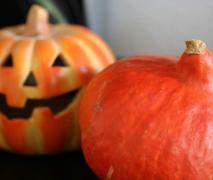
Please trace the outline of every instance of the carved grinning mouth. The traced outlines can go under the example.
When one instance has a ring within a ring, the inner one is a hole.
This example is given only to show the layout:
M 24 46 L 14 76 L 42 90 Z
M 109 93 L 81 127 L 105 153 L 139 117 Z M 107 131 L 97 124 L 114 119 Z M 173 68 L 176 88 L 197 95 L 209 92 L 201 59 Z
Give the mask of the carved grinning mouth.
M 66 108 L 74 99 L 80 90 L 81 89 L 76 89 L 78 90 L 71 91 L 62 95 L 51 98 L 45 99 L 28 99 L 26 103 L 25 107 L 21 108 L 11 107 L 7 104 L 5 95 L 1 94 L 0 95 L 0 112 L 1 112 L 6 115 L 9 119 L 20 118 L 26 118 L 26 119 L 30 117 L 34 109 L 40 107 L 49 107 L 54 114 L 56 114 L 60 112 Z

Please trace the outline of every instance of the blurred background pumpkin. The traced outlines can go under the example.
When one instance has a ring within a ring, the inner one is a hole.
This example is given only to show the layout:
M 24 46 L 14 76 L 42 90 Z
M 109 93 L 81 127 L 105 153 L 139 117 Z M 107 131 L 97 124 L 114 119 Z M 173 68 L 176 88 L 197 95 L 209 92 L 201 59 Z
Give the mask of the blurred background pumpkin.
M 42 7 L 38 5 L 32 5 L 28 13 L 26 24 L 0 29 L 0 102 L 2 106 L 0 109 L 0 148 L 15 152 L 31 154 L 48 154 L 57 153 L 66 150 L 72 150 L 80 147 L 80 134 L 78 126 L 78 106 L 81 93 L 84 88 L 96 73 L 97 73 L 113 62 L 114 58 L 110 49 L 100 38 L 84 27 L 78 25 L 60 24 L 49 24 L 48 19 L 48 12 Z
M 60 152 L 69 149 L 74 149 L 79 148 L 79 134 L 76 122 L 76 118 L 66 118 L 65 116 L 70 116 L 75 111 L 77 112 L 76 108 L 72 109 L 78 104 L 80 90 L 76 93 L 78 94 L 69 109 L 60 114 L 61 118 L 57 120 L 49 116 L 49 123 L 40 124 L 37 130 L 46 129 L 46 137 L 36 134 L 32 135 L 30 128 L 29 117 L 26 111 L 22 113 L 22 119 L 17 119 L 20 115 L 16 108 L 8 110 L 8 104 L 5 102 L 9 99 L 11 105 L 19 104 L 22 100 L 21 95 L 15 93 L 20 91 L 20 86 L 17 90 L 14 86 L 18 81 L 22 81 L 24 86 L 30 89 L 29 95 L 36 95 L 31 90 L 36 88 L 40 92 L 39 87 L 42 84 L 47 87 L 46 92 L 40 93 L 47 97 L 57 98 L 59 94 L 68 90 L 75 89 L 81 84 L 86 85 L 93 75 L 99 71 L 106 65 L 113 62 L 113 57 L 111 52 L 101 39 L 87 29 L 76 25 L 73 30 L 70 26 L 58 27 L 54 30 L 51 28 L 54 32 L 58 31 L 59 35 L 58 44 L 60 48 L 54 48 L 52 41 L 57 35 L 51 39 L 45 37 L 50 36 L 44 32 L 25 31 L 23 26 L 15 28 L 7 28 L 1 31 L 1 43 L 1 69 L 0 78 L 2 83 L 0 84 L 1 92 L 12 91 L 16 94 L 11 94 L 0 98 L 1 100 L 1 108 L 4 112 L 1 111 L 1 130 L 4 129 L 4 133 L 1 133 L 1 148 L 11 151 L 30 154 L 50 154 Z M 1 162 L 0 171 L 0 179 L 16 179 L 17 177 L 23 179 L 33 178 L 54 179 L 96 179 L 85 163 L 81 151 L 77 151 L 58 155 L 35 157 L 11 154 L 1 150 L 0 155 Z M 86 26 L 83 2 L 78 0 L 74 1 L 53 1 L 49 0 L 43 1 L 26 1 L 19 0 L 11 1 L 4 1 L 4 5 L 0 7 L 0 16 L 1 14 L 0 25 L 1 28 L 15 25 L 24 24 L 27 12 L 32 4 L 39 4 L 48 10 L 50 17 L 49 19 L 50 23 L 71 23 Z M 31 67 L 22 62 L 26 58 L 32 48 L 36 51 L 40 60 L 46 58 L 45 61 L 39 63 L 41 68 L 44 64 L 51 65 L 54 72 L 66 68 L 68 73 L 60 71 L 61 73 L 52 78 L 48 69 L 44 72 L 32 72 L 33 63 Z M 79 42 L 83 42 L 83 49 L 87 49 L 87 52 L 83 50 L 79 52 L 77 51 L 69 52 L 76 49 L 75 43 L 72 43 L 72 37 L 63 37 L 63 35 L 68 36 L 75 32 L 77 33 L 75 37 Z M 61 78 L 65 80 L 64 83 L 69 82 L 71 89 L 59 85 L 55 80 L 59 82 Z M 53 84 L 47 81 L 39 82 L 39 78 L 42 74 L 51 80 L 55 79 Z M 62 104 L 58 100 L 49 104 L 61 106 L 66 101 L 67 95 L 62 98 Z M 35 143 L 35 139 L 43 137 L 44 138 L 39 144 Z M 36 40 L 36 46 L 32 47 L 32 43 L 30 43 L 32 39 Z M 91 56 L 90 60 L 85 58 L 89 51 Z M 56 123 L 65 118 L 67 123 Z M 8 81 L 12 75 L 15 81 Z M 71 60 L 74 56 L 79 61 Z M 97 48 L 97 53 L 91 49 Z M 69 128 L 72 123 L 74 128 Z M 37 39 L 37 33 L 41 33 Z M 30 16 L 27 27 L 30 23 Z M 50 114 L 45 110 L 45 114 Z M 84 44 L 84 40 L 88 42 Z M 59 45 L 60 40 L 62 46 Z M 48 89 L 52 86 L 52 90 Z M 94 58 L 96 55 L 97 61 Z M 52 124 L 55 120 L 55 125 Z M 19 68 L 15 67 L 17 64 Z

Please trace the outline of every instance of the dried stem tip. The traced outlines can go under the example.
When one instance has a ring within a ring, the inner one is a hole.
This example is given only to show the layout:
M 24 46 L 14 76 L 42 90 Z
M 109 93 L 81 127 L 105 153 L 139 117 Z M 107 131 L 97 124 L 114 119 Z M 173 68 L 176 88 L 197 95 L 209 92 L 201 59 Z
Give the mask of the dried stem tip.
M 185 42 L 186 44 L 186 48 L 185 53 L 188 54 L 201 54 L 206 48 L 207 47 L 205 43 L 200 40 L 192 39 L 193 40 L 189 40 Z

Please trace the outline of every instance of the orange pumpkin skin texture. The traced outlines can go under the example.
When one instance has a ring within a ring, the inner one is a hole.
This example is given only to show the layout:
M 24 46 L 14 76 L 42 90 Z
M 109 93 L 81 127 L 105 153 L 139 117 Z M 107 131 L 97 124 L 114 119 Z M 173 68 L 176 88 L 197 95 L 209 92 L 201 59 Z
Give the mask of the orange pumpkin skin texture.
M 205 48 L 205 44 L 197 40 L 187 41 L 187 50 L 179 59 L 175 57 L 151 56 L 132 57 L 116 63 L 107 68 L 95 77 L 86 88 L 83 95 L 80 107 L 80 127 L 82 134 L 82 146 L 85 157 L 90 166 L 100 179 L 121 180 L 139 179 L 200 180 L 213 180 L 213 56 L 211 52 Z
M 80 146 L 79 128 L 77 115 L 79 104 L 79 99 L 84 88 L 93 76 L 98 72 L 115 61 L 111 51 L 108 47 L 100 38 L 84 27 L 77 25 L 60 24 L 54 25 L 48 24 L 48 13 L 41 7 L 35 4 L 30 10 L 26 25 L 15 26 L 0 30 L 0 101 L 4 96 L 5 105 L 1 101 L 0 112 L 0 148 L 5 150 L 29 154 L 48 154 L 57 153 L 66 150 L 73 150 Z M 47 103 L 49 99 L 61 97 L 61 100 L 55 99 L 55 105 L 60 107 L 63 100 L 67 98 L 64 94 L 69 93 L 74 94 L 74 91 L 78 92 L 63 109 L 56 113 L 51 110 L 49 106 L 43 105 L 32 109 L 28 117 L 21 117 L 19 110 L 27 109 L 31 102 Z M 31 73 L 37 83 L 33 85 L 25 84 Z M 7 106 L 13 110 L 11 114 L 6 114 L 3 110 Z M 64 66 L 54 65 L 58 58 L 64 63 Z M 14 117 L 7 116 L 13 114 L 14 110 L 19 114 Z M 8 63 L 7 61 L 13 61 Z

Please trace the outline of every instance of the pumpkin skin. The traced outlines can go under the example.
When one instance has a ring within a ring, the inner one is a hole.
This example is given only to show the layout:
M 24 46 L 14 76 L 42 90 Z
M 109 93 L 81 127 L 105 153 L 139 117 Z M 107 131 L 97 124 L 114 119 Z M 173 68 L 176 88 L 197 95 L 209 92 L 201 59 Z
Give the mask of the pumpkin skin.
M 0 148 L 6 150 L 19 153 L 32 154 L 49 154 L 56 153 L 67 150 L 73 150 L 80 147 L 79 127 L 77 114 L 79 106 L 79 99 L 84 88 L 95 74 L 114 61 L 113 54 L 107 45 L 96 35 L 86 28 L 78 25 L 58 24 L 54 25 L 48 24 L 48 16 L 47 11 L 38 5 L 34 5 L 30 10 L 26 25 L 22 25 L 0 29 L 0 131 Z M 50 106 L 56 107 L 57 113 L 53 112 Z
M 129 58 L 114 64 L 107 68 L 95 77 L 89 84 L 84 92 L 80 107 L 80 123 L 82 146 L 86 160 L 92 169 L 100 179 L 120 180 L 139 179 L 169 179 L 174 180 L 184 179 L 193 180 L 198 179 L 209 180 L 213 179 L 213 71 L 213 55 L 205 46 L 205 44 L 197 40 L 187 41 L 187 49 L 180 58 L 176 57 L 156 56 L 140 56 Z

